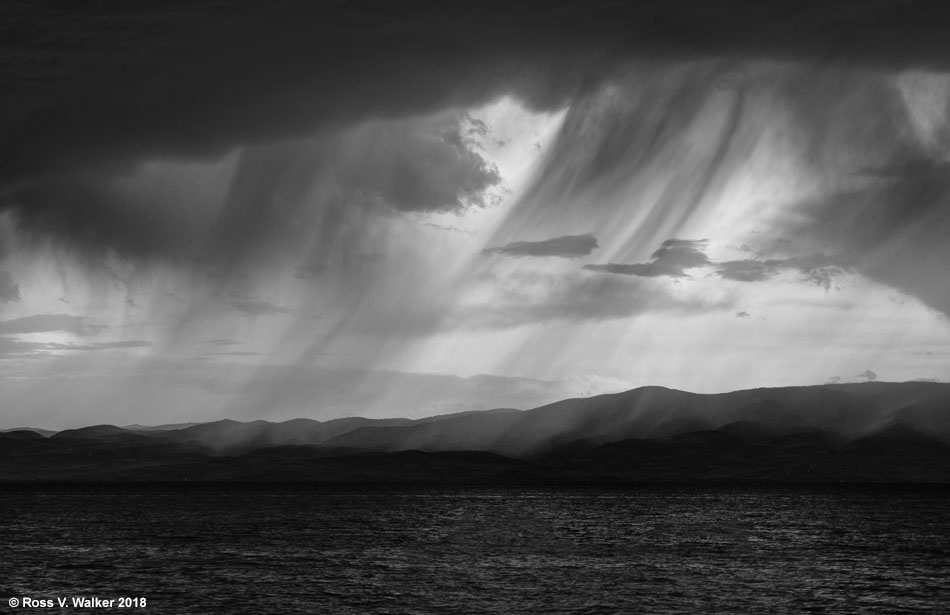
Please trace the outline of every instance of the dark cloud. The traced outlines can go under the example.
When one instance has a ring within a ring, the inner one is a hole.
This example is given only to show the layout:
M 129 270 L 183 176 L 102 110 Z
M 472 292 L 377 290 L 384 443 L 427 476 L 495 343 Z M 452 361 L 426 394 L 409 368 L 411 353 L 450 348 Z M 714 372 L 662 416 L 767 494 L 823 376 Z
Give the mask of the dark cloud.
M 483 250 L 483 254 L 497 254 L 518 257 L 553 257 L 576 258 L 588 255 L 599 246 L 596 238 L 588 233 L 583 235 L 568 235 L 540 241 L 519 241 Z
M 11 191 L 6 196 L 0 195 L 0 207 L 13 213 L 18 231 L 37 242 L 51 236 L 68 246 L 97 253 L 110 249 L 125 255 L 148 255 L 181 251 L 182 225 L 167 209 L 153 203 L 139 202 L 117 191 L 107 175 L 69 175 L 48 178 Z
M 734 315 L 738 318 L 746 318 L 751 317 L 749 313 L 745 311 L 740 311 Z
M 374 121 L 330 134 L 245 148 L 237 157 L 233 170 L 218 178 L 181 171 L 140 169 L 121 173 L 111 170 L 50 176 L 0 194 L 0 208 L 9 211 L 16 231 L 22 239 L 39 244 L 50 238 L 85 255 L 106 256 L 109 251 L 132 257 L 163 257 L 213 267 L 217 276 L 244 269 L 246 264 L 273 257 L 273 252 L 312 245 L 310 259 L 298 272 L 302 278 L 312 277 L 332 264 L 345 268 L 370 249 L 363 232 L 372 217 L 401 213 L 456 212 L 489 204 L 487 192 L 501 181 L 496 169 L 484 159 L 466 129 L 473 121 L 463 114 L 451 112 L 428 117 L 394 121 Z
M 651 256 L 656 261 L 687 268 L 699 267 L 710 263 L 703 251 L 707 242 L 706 240 L 667 239 L 660 246 Z
M 210 248 L 222 261 L 238 253 L 249 227 L 264 235 L 300 223 L 301 210 L 293 211 L 312 178 L 332 175 L 342 193 L 308 221 L 308 227 L 323 223 L 332 235 L 349 216 L 332 210 L 373 201 L 407 212 L 447 211 L 481 203 L 484 189 L 498 182 L 497 172 L 470 147 L 470 140 L 486 136 L 484 124 L 451 122 L 425 130 L 407 119 L 488 101 L 502 93 L 515 92 L 545 108 L 562 104 L 604 46 L 590 47 L 590 33 L 566 41 L 551 36 L 558 28 L 537 21 L 535 12 L 506 10 L 507 18 L 497 23 L 480 10 L 432 5 L 412 9 L 371 2 L 355 6 L 290 1 L 277 10 L 236 0 L 214 9 L 207 5 L 173 8 L 156 1 L 141 11 L 129 11 L 121 4 L 91 7 L 4 5 L 4 22 L 13 24 L 0 40 L 0 77 L 6 90 L 0 108 L 0 137 L 18 147 L 0 153 L 0 210 L 13 211 L 19 228 L 34 235 L 52 235 L 85 248 L 112 249 L 137 255 L 190 253 L 193 248 Z M 216 158 L 237 147 L 267 147 L 304 135 L 320 139 L 320 146 L 301 161 L 292 150 L 260 153 L 240 170 L 216 240 L 202 246 L 187 222 L 166 216 L 172 203 L 137 203 L 111 185 L 114 178 L 132 173 L 143 160 Z M 513 27 L 512 20 L 541 27 L 544 33 Z M 483 36 L 489 30 L 496 42 L 489 46 Z
M 583 268 L 588 270 L 623 275 L 628 275 L 645 277 L 674 276 L 686 275 L 680 270 L 667 268 L 651 263 L 625 264 L 612 263 L 606 264 L 593 264 L 585 265 Z
M 20 301 L 20 289 L 14 278 L 8 271 L 0 270 L 0 300 L 5 303 Z
M 261 299 L 242 297 L 229 299 L 228 303 L 232 308 L 248 316 L 255 317 L 266 315 L 270 315 L 287 314 L 292 313 L 288 309 L 275 305 L 268 301 Z
M 0 335 L 10 335 L 57 331 L 61 331 L 81 336 L 93 335 L 107 327 L 100 325 L 94 325 L 87 323 L 85 318 L 66 314 L 44 314 L 19 318 L 0 322 Z
M 876 373 L 869 369 L 857 375 L 858 378 L 867 379 L 865 380 L 872 381 L 877 380 L 878 376 Z
M 302 254 L 303 258 L 294 271 L 297 278 L 308 280 L 333 271 L 345 272 L 358 278 L 378 256 L 377 238 L 368 230 L 374 221 L 398 213 L 456 212 L 487 204 L 487 192 L 500 181 L 497 171 L 478 153 L 476 144 L 463 134 L 470 121 L 460 113 L 446 113 L 400 121 L 374 121 L 331 135 L 245 149 L 239 157 L 228 194 L 205 249 L 225 274 L 241 272 L 280 253 Z
M 716 263 L 716 274 L 725 279 L 744 282 L 756 282 L 768 279 L 784 271 L 793 270 L 802 273 L 804 280 L 829 290 L 834 277 L 852 269 L 848 259 L 841 257 L 831 257 L 821 253 L 816 253 L 811 255 L 798 256 L 781 259 L 767 259 L 763 260 L 749 259 Z
M 151 1 L 147 9 L 131 11 L 119 2 L 79 9 L 62 5 L 46 8 L 15 4 L 4 7 L 6 21 L 15 25 L 0 48 L 6 92 L 0 131 L 24 144 L 18 152 L 2 159 L 6 173 L 22 175 L 65 164 L 125 162 L 128 152 L 153 156 L 213 154 L 240 144 L 291 136 L 325 126 L 370 117 L 414 114 L 485 99 L 514 86 L 543 105 L 563 97 L 567 83 L 577 79 L 577 67 L 588 59 L 597 13 L 582 22 L 568 22 L 553 9 L 544 18 L 534 10 L 506 10 L 504 21 L 488 17 L 492 11 L 428 3 L 412 8 L 369 2 L 346 4 L 290 2 L 271 8 L 237 0 L 216 8 L 209 5 L 175 6 Z M 539 77 L 524 78 L 526 67 L 534 68 Z M 483 36 L 491 31 L 491 45 Z
M 500 181 L 497 170 L 482 158 L 467 135 L 463 135 L 460 117 L 449 116 L 429 126 L 391 122 L 373 124 L 357 131 L 341 151 L 342 183 L 352 189 L 370 191 L 398 211 L 422 212 L 443 211 L 457 211 L 470 204 L 484 205 L 483 192 Z M 488 129 L 480 121 L 481 126 L 475 133 Z
M 930 4 L 903 6 L 846 2 L 832 11 L 795 2 L 761 4 L 745 0 L 725 6 L 671 3 L 560 2 L 512 6 L 498 2 L 470 6 L 426 1 L 398 7 L 381 0 L 338 3 L 291 1 L 272 6 L 241 0 L 183 5 L 146 0 L 133 6 L 109 0 L 91 5 L 10 2 L 3 5 L 5 29 L 0 40 L 0 81 L 5 85 L 0 110 L 0 138 L 11 146 L 0 153 L 0 194 L 28 230 L 73 236 L 87 247 L 102 245 L 133 251 L 166 251 L 194 239 L 154 211 L 126 210 L 107 182 L 147 159 L 213 158 L 239 146 L 257 146 L 310 134 L 330 134 L 371 119 L 419 117 L 439 110 L 477 105 L 509 92 L 536 108 L 560 108 L 579 92 L 594 92 L 616 78 L 615 68 L 641 59 L 678 61 L 707 57 L 770 57 L 825 61 L 829 56 L 870 64 L 946 64 L 950 46 L 931 25 L 940 22 L 941 10 Z M 366 135 L 379 154 L 365 159 L 379 185 L 368 184 L 399 211 L 433 211 L 473 201 L 496 177 L 459 143 L 467 137 L 485 138 L 485 126 L 472 122 L 463 132 L 446 131 L 440 138 L 377 141 L 377 136 Z M 670 120 L 640 116 L 639 129 L 619 116 L 590 115 L 585 97 L 573 104 L 566 131 L 603 130 L 602 142 L 589 150 L 588 161 L 563 177 L 577 186 L 608 174 L 620 158 L 642 163 L 655 158 L 703 107 L 704 94 L 720 82 L 715 72 L 699 66 L 678 82 L 661 67 L 652 78 L 635 80 L 638 88 L 660 87 L 659 106 L 671 109 Z M 671 195 L 663 216 L 670 222 L 712 185 L 740 138 L 746 106 L 741 93 L 735 96 L 708 165 L 691 173 L 684 205 Z M 566 139 L 548 168 L 558 170 L 571 139 Z
M 718 262 L 716 273 L 726 279 L 738 281 L 749 282 L 762 281 L 774 275 L 777 271 L 777 267 L 772 265 L 769 261 L 762 261 L 751 259 L 745 259 L 745 260 Z
M 659 248 L 652 255 L 653 260 L 647 263 L 625 264 L 585 265 L 584 269 L 615 274 L 649 277 L 667 276 L 672 277 L 687 277 L 685 270 L 711 264 L 704 251 L 706 240 L 692 240 L 670 239 L 663 242 Z
M 496 2 L 469 6 L 431 2 L 396 7 L 382 0 L 347 3 L 286 2 L 272 6 L 241 0 L 185 5 L 148 1 L 134 7 L 111 1 L 90 6 L 8 3 L 4 6 L 6 29 L 0 51 L 5 89 L 0 128 L 5 143 L 27 144 L 7 154 L 0 165 L 8 175 L 34 173 L 55 163 L 122 159 L 129 149 L 153 155 L 204 154 L 254 140 L 292 135 L 324 123 L 358 117 L 419 113 L 430 108 L 483 100 L 505 90 L 515 90 L 539 105 L 555 105 L 585 76 L 610 59 L 637 56 L 693 57 L 714 54 L 817 58 L 839 57 L 868 62 L 946 64 L 948 44 L 932 26 L 947 12 L 935 4 L 867 4 L 855 0 L 836 5 L 835 11 L 790 1 L 765 5 L 748 0 L 715 6 L 654 1 L 622 4 L 607 1 L 518 5 Z

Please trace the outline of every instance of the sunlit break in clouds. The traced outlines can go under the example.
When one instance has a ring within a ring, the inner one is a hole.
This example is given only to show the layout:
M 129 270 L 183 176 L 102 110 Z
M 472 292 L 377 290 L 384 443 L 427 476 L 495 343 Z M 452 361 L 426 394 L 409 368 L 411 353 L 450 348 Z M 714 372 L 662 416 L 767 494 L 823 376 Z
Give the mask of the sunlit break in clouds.
M 164 4 L 14 5 L 4 8 L 9 29 L 0 40 L 0 125 L 6 150 L 0 156 L 0 384 L 6 425 L 52 427 L 256 418 L 415 417 L 472 409 L 529 408 L 561 399 L 657 385 L 699 392 L 826 382 L 946 380 L 950 339 L 950 47 L 928 24 L 927 7 L 838 2 L 836 11 L 794 3 L 768 10 L 758 5 L 554 3 L 458 6 L 290 2 L 272 6 L 238 1 L 177 7 Z

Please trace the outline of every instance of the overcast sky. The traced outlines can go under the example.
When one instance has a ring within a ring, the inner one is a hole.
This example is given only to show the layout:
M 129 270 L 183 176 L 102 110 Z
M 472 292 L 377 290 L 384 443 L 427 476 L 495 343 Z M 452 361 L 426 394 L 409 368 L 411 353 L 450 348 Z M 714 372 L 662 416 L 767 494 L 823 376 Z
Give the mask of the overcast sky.
M 950 22 L 938 3 L 858 2 L 664 2 L 484 3 L 294 2 L 6 3 L 0 11 L 0 347 L 0 427 L 44 427 L 265 418 L 426 415 L 479 408 L 536 406 L 560 399 L 658 385 L 700 392 L 838 381 L 950 379 L 950 44 L 944 35 Z

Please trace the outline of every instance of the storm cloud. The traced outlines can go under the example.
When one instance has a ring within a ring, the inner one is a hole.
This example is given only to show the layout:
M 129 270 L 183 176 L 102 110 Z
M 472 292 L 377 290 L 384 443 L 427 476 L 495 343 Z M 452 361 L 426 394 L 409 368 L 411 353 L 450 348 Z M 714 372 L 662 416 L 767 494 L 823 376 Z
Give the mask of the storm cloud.
M 51 381 L 70 391 L 100 383 L 76 408 L 99 408 L 102 399 L 132 409 L 148 390 L 182 412 L 250 413 L 271 403 L 290 415 L 351 411 L 373 395 L 380 413 L 435 406 L 439 386 L 398 385 L 397 405 L 383 403 L 387 372 L 519 375 L 492 401 L 535 399 L 512 391 L 553 379 L 586 378 L 711 389 L 777 385 L 874 368 L 889 375 L 936 373 L 921 350 L 950 345 L 940 313 L 950 315 L 950 182 L 947 177 L 950 136 L 950 43 L 939 26 L 948 10 L 933 3 L 710 3 L 629 2 L 480 3 L 304 2 L 124 3 L 108 0 L 91 4 L 13 2 L 4 7 L 0 55 L 0 137 L 0 351 L 6 356 L 0 376 L 24 400 L 53 400 Z M 343 403 L 326 405 L 310 375 L 357 368 L 376 375 L 333 383 Z M 50 408 L 73 408 L 73 393 L 65 394 Z M 179 383 L 172 398 L 160 397 L 166 381 Z M 203 366 L 216 377 L 187 379 Z M 829 346 L 815 366 L 815 345 Z
M 237 0 L 220 5 L 194 5 L 185 10 L 155 1 L 134 7 L 113 1 L 90 7 L 14 4 L 4 8 L 11 30 L 4 38 L 4 132 L 31 138 L 4 140 L 25 143 L 21 156 L 10 155 L 2 166 L 8 175 L 33 172 L 65 159 L 106 160 L 133 146 L 159 155 L 220 152 L 239 143 L 293 135 L 325 123 L 360 116 L 426 112 L 437 105 L 470 104 L 507 88 L 517 88 L 537 105 L 558 105 L 579 81 L 614 56 L 679 57 L 712 54 L 790 58 L 823 58 L 833 55 L 871 64 L 945 64 L 948 42 L 930 27 L 941 13 L 935 4 L 904 8 L 845 1 L 836 12 L 791 2 L 765 7 L 750 1 L 731 4 L 728 8 L 648 2 L 625 5 L 602 2 L 510 6 L 494 2 L 467 7 L 428 2 L 401 8 L 382 2 L 330 4 L 292 1 L 264 10 L 259 4 Z M 115 127 L 104 134 L 97 131 L 103 126 Z
M 4 207 L 16 209 L 27 227 L 48 232 L 75 224 L 76 234 L 122 248 L 160 245 L 163 238 L 148 232 L 149 221 L 127 215 L 89 179 L 127 173 L 141 160 L 167 158 L 215 159 L 236 148 L 298 138 L 300 134 L 325 134 L 372 119 L 420 116 L 447 108 L 477 105 L 503 94 L 514 94 L 539 110 L 563 107 L 581 90 L 591 91 L 613 78 L 615 68 L 642 58 L 673 60 L 707 57 L 802 59 L 837 57 L 873 66 L 945 65 L 948 43 L 932 29 L 934 6 L 902 7 L 846 2 L 834 13 L 792 3 L 765 8 L 751 1 L 718 8 L 651 2 L 622 5 L 610 2 L 450 6 L 432 2 L 396 7 L 384 2 L 316 3 L 293 1 L 272 7 L 236 0 L 220 5 L 193 5 L 185 9 L 154 1 L 132 7 L 114 1 L 81 7 L 16 3 L 4 7 L 5 21 L 11 25 L 0 44 L 0 79 L 5 85 L 0 128 L 4 143 L 17 144 L 0 154 L 0 193 L 18 192 Z M 459 202 L 491 176 L 482 174 L 418 191 L 419 168 L 388 186 L 397 208 L 421 210 Z M 607 172 L 639 138 L 628 129 L 618 131 L 575 180 L 582 182 Z M 442 159 L 436 145 L 417 144 L 403 151 L 407 162 Z M 646 157 L 679 129 L 673 123 L 652 138 L 644 132 Z M 70 181 L 83 186 L 68 206 L 57 201 Z M 673 104 L 701 104 L 702 97 L 671 90 Z M 690 89 L 694 95 L 705 87 L 701 79 Z M 700 173 L 697 189 L 710 180 Z M 733 112 L 737 120 L 743 111 L 739 102 Z M 159 234 L 171 230 L 159 223 Z
M 694 240 L 670 239 L 663 242 L 660 247 L 652 255 L 652 261 L 645 263 L 627 264 L 585 265 L 584 269 L 624 275 L 647 277 L 667 276 L 672 277 L 687 277 L 686 270 L 711 264 L 704 251 L 706 240 Z

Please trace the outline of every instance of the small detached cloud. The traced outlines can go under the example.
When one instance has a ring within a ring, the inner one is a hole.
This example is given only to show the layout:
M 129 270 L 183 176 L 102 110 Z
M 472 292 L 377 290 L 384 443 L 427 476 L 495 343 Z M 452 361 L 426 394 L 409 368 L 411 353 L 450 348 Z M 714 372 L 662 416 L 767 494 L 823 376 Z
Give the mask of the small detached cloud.
M 20 299 L 20 290 L 19 286 L 9 272 L 4 270 L 5 271 L 0 271 L 0 301 L 5 303 L 14 302 L 18 302 Z
M 653 261 L 644 263 L 624 264 L 613 263 L 585 265 L 584 269 L 606 273 L 644 277 L 658 277 L 662 276 L 677 277 L 688 277 L 685 270 L 709 265 L 710 261 L 704 252 L 706 240 L 687 240 L 674 238 L 664 241 L 651 257 Z
M 716 273 L 723 278 L 735 281 L 750 282 L 762 281 L 776 274 L 778 270 L 776 265 L 773 265 L 771 261 L 761 261 L 750 259 L 743 260 L 731 261 L 719 263 Z M 781 261 L 773 261 L 777 263 Z
M 254 318 L 265 315 L 289 314 L 290 310 L 273 304 L 268 301 L 262 299 L 246 298 L 232 298 L 228 303 L 231 307 L 247 316 Z
M 765 280 L 785 271 L 797 271 L 803 274 L 804 280 L 829 290 L 833 278 L 838 275 L 851 270 L 851 266 L 847 259 L 841 257 L 829 256 L 822 253 L 808 255 L 791 257 L 784 259 L 769 259 L 763 260 L 749 259 L 721 262 L 717 264 L 716 274 L 725 279 L 743 282 L 756 282 Z
M 857 375 L 857 378 L 865 379 L 868 381 L 873 381 L 877 380 L 878 376 L 874 371 L 868 369 L 862 373 Z
M 740 311 L 735 314 L 736 319 L 737 318 L 746 318 L 751 317 L 749 313 L 745 311 Z
M 588 255 L 599 246 L 597 240 L 591 233 L 581 235 L 567 235 L 541 241 L 519 241 L 483 250 L 482 254 L 495 254 L 518 257 L 549 257 L 576 258 Z

